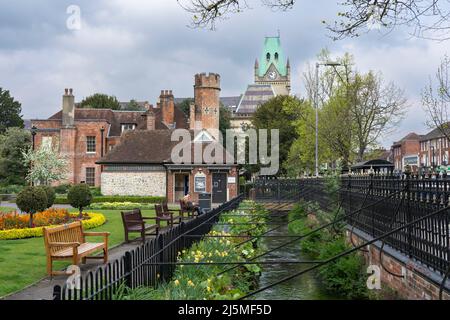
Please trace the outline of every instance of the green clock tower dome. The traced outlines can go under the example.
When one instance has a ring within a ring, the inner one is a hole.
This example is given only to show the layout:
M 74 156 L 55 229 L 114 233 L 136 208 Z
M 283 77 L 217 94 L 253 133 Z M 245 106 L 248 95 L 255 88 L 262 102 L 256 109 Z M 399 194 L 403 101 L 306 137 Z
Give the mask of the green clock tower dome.
M 268 37 L 265 38 L 263 50 L 261 54 L 260 60 L 255 62 L 255 84 L 272 85 L 274 91 L 276 95 L 289 95 L 291 86 L 290 83 L 290 66 L 289 59 L 285 58 L 281 43 L 280 36 Z

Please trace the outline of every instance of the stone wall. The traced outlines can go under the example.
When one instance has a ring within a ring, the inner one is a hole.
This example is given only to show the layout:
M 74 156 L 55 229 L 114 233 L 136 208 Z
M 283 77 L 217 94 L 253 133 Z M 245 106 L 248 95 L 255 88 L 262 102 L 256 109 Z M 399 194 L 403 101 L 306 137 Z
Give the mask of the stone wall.
M 157 171 L 155 172 L 103 172 L 101 176 L 102 181 L 101 186 L 102 194 L 107 195 L 141 196 L 159 196 L 166 197 L 166 171 Z
M 442 276 L 423 265 L 415 261 L 395 250 L 385 245 L 382 256 L 383 266 L 396 275 L 403 275 L 403 277 L 399 277 L 391 274 L 382 267 L 380 261 L 380 254 L 381 242 L 377 242 L 367 247 L 368 251 L 359 251 L 364 255 L 367 265 L 375 265 L 379 267 L 381 271 L 381 280 L 382 286 L 386 286 L 396 292 L 400 298 L 411 300 L 439 300 L 439 288 L 443 278 Z M 355 229 L 352 238 L 355 245 L 361 244 L 366 241 L 372 238 L 363 232 Z M 444 290 L 443 296 L 443 300 L 450 300 L 450 294 Z M 450 281 L 447 281 L 447 287 L 450 291 Z M 350 232 L 347 230 L 347 238 L 350 239 Z

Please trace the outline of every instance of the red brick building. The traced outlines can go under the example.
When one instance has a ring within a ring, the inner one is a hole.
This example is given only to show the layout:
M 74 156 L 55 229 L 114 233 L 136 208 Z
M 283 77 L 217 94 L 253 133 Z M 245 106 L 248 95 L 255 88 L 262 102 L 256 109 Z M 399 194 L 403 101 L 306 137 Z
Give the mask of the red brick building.
M 392 147 L 392 154 L 394 166 L 396 171 L 402 172 L 407 165 L 409 165 L 413 172 L 417 172 L 420 165 L 419 158 L 420 144 L 420 140 L 422 136 L 415 133 L 410 133 L 400 140 L 394 143 Z
M 33 120 L 32 124 L 38 129 L 35 140 L 37 149 L 44 144 L 50 144 L 68 159 L 69 167 L 67 180 L 60 183 L 86 183 L 93 186 L 101 186 L 103 193 L 111 195 L 144 195 L 167 196 L 169 201 L 175 201 L 189 192 L 195 200 L 200 192 L 212 193 L 213 202 L 220 203 L 237 196 L 238 188 L 238 174 L 237 165 L 223 162 L 210 164 L 202 163 L 190 163 L 174 164 L 171 160 L 171 151 L 174 145 L 170 138 L 175 129 L 189 129 L 192 139 L 204 147 L 218 144 L 215 139 L 218 135 L 220 110 L 220 76 L 216 74 L 199 74 L 195 76 L 194 94 L 195 103 L 191 105 L 189 117 L 175 105 L 173 93 L 167 90 L 162 91 L 156 108 L 150 106 L 146 112 L 138 111 L 115 111 L 108 109 L 81 109 L 75 107 L 75 100 L 72 89 L 65 89 L 62 110 L 45 120 Z
M 436 128 L 425 135 L 420 139 L 420 161 L 423 172 L 427 172 L 432 171 L 436 169 L 440 171 L 445 170 L 450 171 L 449 161 L 450 145 L 450 141 L 443 133 L 440 129 Z M 450 126 L 450 123 L 446 124 Z M 449 133 L 447 136 L 450 135 L 450 130 Z

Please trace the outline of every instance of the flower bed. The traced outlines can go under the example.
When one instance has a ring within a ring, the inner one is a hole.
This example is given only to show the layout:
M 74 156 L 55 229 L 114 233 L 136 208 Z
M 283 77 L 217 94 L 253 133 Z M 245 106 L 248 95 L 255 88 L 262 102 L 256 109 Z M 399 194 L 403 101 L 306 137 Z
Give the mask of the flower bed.
M 124 288 L 114 298 L 121 300 L 134 300 L 138 299 L 155 300 L 177 300 L 181 299 L 196 300 L 208 299 L 209 300 L 236 299 L 246 294 L 257 286 L 257 279 L 260 273 L 260 266 L 252 264 L 253 265 L 243 265 L 221 275 L 216 275 L 233 265 L 181 265 L 177 267 L 170 282 L 161 284 L 156 288 L 140 288 L 132 290 Z M 201 263 L 234 262 L 243 262 L 255 256 L 260 252 L 255 242 L 250 242 L 236 248 L 236 244 L 251 236 L 259 234 L 266 229 L 265 224 L 254 230 L 251 225 L 243 226 L 236 223 L 247 223 L 251 221 L 257 223 L 264 222 L 265 218 L 261 216 L 266 212 L 261 207 L 257 207 L 255 203 L 246 201 L 240 207 L 251 208 L 255 210 L 248 211 L 236 210 L 223 214 L 220 220 L 221 223 L 231 223 L 228 227 L 216 225 L 210 233 L 211 237 L 196 243 L 190 248 L 179 253 L 178 262 Z M 229 235 L 242 235 L 242 238 L 238 237 L 231 238 L 223 237 Z M 247 215 L 254 213 L 254 218 Z
M 138 208 L 142 210 L 150 210 L 154 209 L 154 204 L 145 203 L 123 202 L 103 202 L 101 203 L 94 203 L 89 206 L 90 209 L 95 210 L 132 210 Z
M 29 215 L 22 215 L 14 212 L 12 213 L 0 214 L 0 240 L 11 240 L 28 238 L 39 237 L 43 237 L 43 227 L 51 227 L 72 222 L 77 220 L 78 214 L 70 214 L 66 209 L 50 209 L 34 215 L 34 228 L 28 228 Z M 85 213 L 82 222 L 84 229 L 91 229 L 102 225 L 107 221 L 104 215 L 97 213 Z

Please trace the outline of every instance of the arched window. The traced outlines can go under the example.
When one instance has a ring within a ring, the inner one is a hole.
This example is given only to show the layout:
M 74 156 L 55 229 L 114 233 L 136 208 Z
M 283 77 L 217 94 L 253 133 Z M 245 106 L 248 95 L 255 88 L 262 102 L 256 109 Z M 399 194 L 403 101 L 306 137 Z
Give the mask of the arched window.
M 278 52 L 276 52 L 275 55 L 275 60 L 278 60 L 279 56 Z
M 267 53 L 266 56 L 266 60 L 268 60 L 269 61 L 271 56 L 270 53 Z

